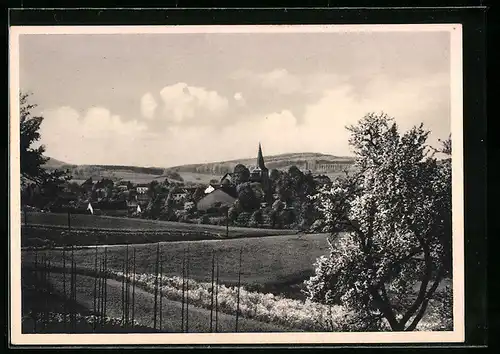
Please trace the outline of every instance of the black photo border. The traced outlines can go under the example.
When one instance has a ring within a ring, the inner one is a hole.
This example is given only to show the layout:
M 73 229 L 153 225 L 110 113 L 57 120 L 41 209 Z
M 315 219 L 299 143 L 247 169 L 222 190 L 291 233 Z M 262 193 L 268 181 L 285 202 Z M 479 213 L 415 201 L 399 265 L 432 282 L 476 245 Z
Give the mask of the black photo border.
M 116 9 L 110 8 L 8 9 L 8 25 L 13 26 L 27 25 L 31 26 L 80 25 L 88 26 L 97 25 L 228 25 L 311 24 L 406 24 L 461 23 L 463 38 L 463 95 L 464 172 L 465 302 L 465 342 L 453 344 L 412 343 L 392 345 L 383 344 L 363 345 L 348 344 L 344 345 L 293 345 L 294 348 L 312 349 L 329 348 L 355 348 L 368 347 L 372 348 L 447 347 L 484 347 L 487 342 L 487 291 L 486 184 L 486 39 L 485 35 L 486 7 L 434 8 L 290 8 L 166 8 Z M 126 345 L 118 348 L 154 348 L 171 349 L 208 347 L 213 348 L 265 348 L 270 349 L 287 348 L 282 345 L 160 345 L 148 346 Z M 73 350 L 79 348 L 72 346 L 42 346 L 46 348 L 60 349 L 67 348 Z M 114 349 L 119 347 L 90 345 L 87 348 Z M 8 335 L 9 348 L 34 348 L 30 346 L 12 346 Z M 6 286 L 6 300 L 10 295 L 10 289 Z M 6 318 L 10 320 L 8 304 Z M 6 247 L 7 253 L 6 261 L 10 247 Z M 8 330 L 11 323 L 7 320 Z

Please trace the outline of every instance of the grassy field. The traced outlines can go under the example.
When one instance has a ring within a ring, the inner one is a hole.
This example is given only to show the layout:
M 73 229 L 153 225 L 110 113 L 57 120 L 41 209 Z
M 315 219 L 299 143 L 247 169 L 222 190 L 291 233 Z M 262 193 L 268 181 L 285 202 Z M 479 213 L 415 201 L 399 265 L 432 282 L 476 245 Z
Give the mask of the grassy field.
M 170 230 L 189 231 L 212 232 L 226 234 L 226 226 L 210 225 L 192 224 L 154 220 L 101 216 L 81 214 L 71 214 L 71 228 L 78 228 L 108 229 L 135 230 L 139 231 L 144 230 Z M 21 214 L 21 219 L 24 224 L 27 220 L 28 225 L 41 225 L 60 226 L 64 227 L 68 225 L 68 218 L 67 214 L 61 213 L 50 213 L 28 212 L 26 221 L 24 217 L 24 213 Z M 240 236 L 251 235 L 255 236 L 276 235 L 287 235 L 295 232 L 291 230 L 261 229 L 253 228 L 229 227 L 230 236 Z
M 183 253 L 189 245 L 190 265 L 190 277 L 198 281 L 211 281 L 211 272 L 212 252 L 215 251 L 219 257 L 220 276 L 221 282 L 230 285 L 236 285 L 238 277 L 239 250 L 243 248 L 242 261 L 242 273 L 241 278 L 242 284 L 251 290 L 281 294 L 294 298 L 302 298 L 301 290 L 301 283 L 311 275 L 313 270 L 313 265 L 317 257 L 328 253 L 329 247 L 324 233 L 311 235 L 275 236 L 260 238 L 246 238 L 226 240 L 215 240 L 180 242 L 170 242 L 162 243 L 160 248 L 161 256 L 164 266 L 164 274 L 169 276 L 182 275 L 182 261 Z M 156 244 L 134 245 L 136 252 L 136 273 L 153 273 L 156 259 Z M 110 246 L 108 250 L 108 264 L 110 269 L 121 270 L 126 250 L 126 246 Z M 95 248 L 74 250 L 76 262 L 80 267 L 93 268 L 95 253 Z M 38 251 L 38 256 L 49 253 L 53 263 L 62 264 L 62 250 L 51 250 L 49 251 Z M 23 262 L 34 262 L 34 251 L 24 251 L 23 256 Z M 103 256 L 103 249 L 99 248 L 99 257 Z M 129 255 L 132 255 L 132 246 L 129 246 Z M 68 251 L 65 257 L 69 257 Z

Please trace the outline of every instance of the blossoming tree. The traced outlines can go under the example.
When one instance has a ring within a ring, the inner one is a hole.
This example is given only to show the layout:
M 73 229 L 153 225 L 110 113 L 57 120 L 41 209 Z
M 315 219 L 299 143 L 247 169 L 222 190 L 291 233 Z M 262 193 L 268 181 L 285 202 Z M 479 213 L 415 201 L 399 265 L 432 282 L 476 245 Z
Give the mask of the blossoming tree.
M 306 282 L 306 291 L 310 300 L 328 304 L 343 304 L 357 312 L 357 320 L 349 325 L 352 330 L 377 330 L 388 324 L 393 331 L 413 331 L 425 314 L 429 304 L 442 280 L 451 275 L 451 140 L 446 141 L 439 152 L 445 154 L 446 158 L 437 158 L 436 151 L 425 145 L 429 133 L 420 124 L 401 135 L 393 119 L 384 114 L 368 114 L 360 120 L 358 124 L 347 128 L 351 133 L 350 143 L 357 157 L 356 172 L 334 182 L 332 186 L 316 195 L 330 233 L 330 254 L 317 259 L 314 275 Z

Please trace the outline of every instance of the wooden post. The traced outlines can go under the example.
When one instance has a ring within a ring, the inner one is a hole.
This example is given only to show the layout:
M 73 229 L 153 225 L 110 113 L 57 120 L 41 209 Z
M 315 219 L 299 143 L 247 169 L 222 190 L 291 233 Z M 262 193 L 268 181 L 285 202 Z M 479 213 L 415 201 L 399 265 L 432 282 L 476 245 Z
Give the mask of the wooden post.
M 63 277 L 63 297 L 64 301 L 63 308 L 63 322 L 64 329 L 66 329 L 66 325 L 67 305 L 67 301 L 66 280 L 66 271 L 67 273 L 66 266 L 66 253 L 65 248 L 66 250 L 66 245 L 64 241 L 63 242 L 63 249 L 62 253 L 63 263 L 63 269 L 62 273 Z
M 162 290 L 162 283 L 163 267 L 163 263 L 161 262 L 161 258 L 160 256 L 160 261 L 159 280 L 159 329 L 161 332 L 162 328 L 162 318 L 163 316 L 162 311 L 163 313 L 162 299 L 163 295 Z
M 105 264 L 104 259 L 101 260 L 100 269 L 100 279 L 99 283 L 100 285 L 100 311 L 99 309 L 100 317 L 100 322 L 101 328 L 104 324 L 104 301 L 105 293 L 104 295 L 105 289 L 105 279 L 104 274 Z
M 189 278 L 190 274 L 189 273 L 190 261 L 189 244 L 188 244 L 187 248 L 187 252 L 186 271 L 186 332 L 189 332 Z
M 215 332 L 218 332 L 218 300 L 219 280 L 219 255 L 217 255 L 216 268 L 216 287 L 215 300 L 216 306 L 215 304 L 216 309 L 215 316 Z
M 96 316 L 97 304 L 97 289 L 98 269 L 98 251 L 97 242 L 95 248 L 95 253 L 94 272 L 95 270 L 94 277 L 94 281 L 93 300 L 93 315 Z M 93 325 L 93 329 L 95 333 L 96 325 L 96 317 L 94 317 Z
M 183 254 L 182 267 L 182 290 L 181 317 L 181 331 L 184 332 L 184 312 L 185 292 L 185 261 L 186 259 L 185 254 L 185 250 Z
M 226 238 L 229 238 L 229 213 L 228 215 L 229 208 L 227 207 L 225 208 L 226 212 Z
M 71 249 L 71 277 L 70 275 L 71 280 L 70 291 L 71 311 L 71 327 L 74 332 L 75 328 L 75 307 L 74 298 L 75 298 L 74 294 L 75 286 L 74 287 L 75 279 L 75 271 L 74 266 L 75 268 L 74 259 L 74 247 L 72 244 Z
M 46 293 L 45 299 L 44 322 L 44 329 L 46 329 L 48 322 L 49 313 L 48 310 L 48 298 L 47 279 L 47 259 L 45 255 L 43 263 L 44 264 L 43 277 L 43 285 L 45 289 L 44 289 Z
M 101 320 L 102 308 L 102 264 L 103 260 L 98 260 L 97 281 L 97 286 L 96 307 L 96 323 L 98 319 L 99 324 L 103 321 Z
M 133 253 L 133 276 L 132 295 L 132 326 L 134 326 L 135 316 L 135 298 L 136 278 L 136 250 L 134 246 Z
M 35 247 L 34 254 L 34 266 L 35 280 L 35 284 L 37 284 L 37 280 L 39 279 L 38 270 L 38 252 L 36 248 Z M 34 332 L 37 333 L 37 329 L 38 313 L 37 309 L 35 306 L 33 314 L 34 320 Z
M 157 321 L 158 301 L 158 283 L 159 263 L 159 243 L 157 243 L 156 262 L 155 267 L 154 296 L 154 315 L 153 319 L 154 329 L 157 329 Z
M 68 207 L 68 214 L 67 212 L 68 218 L 68 234 L 70 241 L 71 239 L 71 217 L 70 210 Z
M 211 303 L 210 310 L 211 308 L 210 315 L 210 331 L 212 334 L 213 330 L 213 320 L 214 300 L 214 290 L 215 262 L 215 250 L 213 250 L 212 253 L 212 258 L 211 277 Z
M 241 277 L 242 257 L 242 253 L 243 249 L 241 246 L 240 251 L 239 263 L 238 280 L 237 299 L 236 319 L 235 322 L 235 331 L 238 332 L 238 324 L 240 308 L 240 295 L 241 281 Z
M 122 318 L 122 325 L 124 324 L 125 318 L 125 260 L 124 258 L 122 265 L 122 270 L 121 289 L 121 300 Z
M 107 316 L 107 282 L 108 278 L 107 269 L 107 247 L 105 247 L 104 250 L 104 265 L 103 269 L 104 281 L 104 285 L 103 289 L 104 293 L 103 292 L 104 297 L 103 302 L 103 317 Z
M 128 251 L 129 247 L 127 243 L 126 248 L 126 257 L 125 278 L 125 323 L 128 328 L 128 326 L 130 313 L 129 312 L 129 293 L 130 289 L 129 284 L 130 286 L 129 277 L 129 253 Z

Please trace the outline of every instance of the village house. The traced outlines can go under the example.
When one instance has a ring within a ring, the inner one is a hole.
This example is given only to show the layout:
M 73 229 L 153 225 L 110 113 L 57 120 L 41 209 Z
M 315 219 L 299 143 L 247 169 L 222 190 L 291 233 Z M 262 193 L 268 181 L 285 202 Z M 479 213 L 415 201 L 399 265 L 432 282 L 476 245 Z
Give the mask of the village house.
M 147 205 L 149 202 L 151 198 L 146 194 L 144 193 L 138 193 L 135 197 L 135 199 L 139 204 L 143 205 Z
M 230 207 L 236 200 L 238 195 L 234 186 L 222 186 L 206 194 L 197 204 L 197 210 L 205 212 L 213 208 L 224 206 Z
M 85 181 L 80 185 L 86 193 L 88 193 L 92 191 L 94 186 L 94 184 L 92 179 L 91 177 Z
M 188 195 L 188 192 L 183 188 L 175 188 L 171 193 L 171 197 L 173 201 L 177 203 L 181 203 L 185 201 Z
M 127 191 L 128 191 L 128 187 L 127 185 L 123 185 L 121 184 L 117 186 L 117 189 L 122 192 Z
M 137 194 L 143 194 L 147 193 L 148 189 L 149 189 L 149 185 L 147 184 L 137 184 L 136 189 Z
M 226 183 L 233 184 L 234 182 L 234 178 L 232 173 L 227 173 L 221 178 L 220 183 L 221 185 Z

